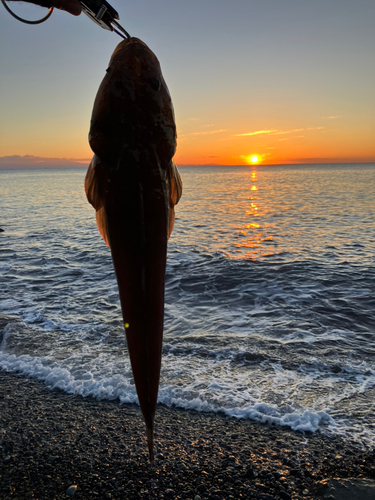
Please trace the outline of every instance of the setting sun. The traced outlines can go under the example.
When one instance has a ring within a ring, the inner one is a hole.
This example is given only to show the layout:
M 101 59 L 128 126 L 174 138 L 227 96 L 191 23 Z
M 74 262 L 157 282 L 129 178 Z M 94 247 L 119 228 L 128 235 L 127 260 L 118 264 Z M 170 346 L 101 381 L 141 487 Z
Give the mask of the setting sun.
M 240 158 L 241 158 L 248 164 L 252 164 L 254 165 L 260 162 L 261 158 L 260 156 L 256 155 L 241 155 Z

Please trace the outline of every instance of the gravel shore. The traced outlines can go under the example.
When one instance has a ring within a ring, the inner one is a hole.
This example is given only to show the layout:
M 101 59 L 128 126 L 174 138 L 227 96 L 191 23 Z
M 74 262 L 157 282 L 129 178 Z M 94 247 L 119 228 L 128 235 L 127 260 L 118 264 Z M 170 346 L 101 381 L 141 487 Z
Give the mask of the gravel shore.
M 244 499 L 275 500 L 304 499 L 375 500 L 375 451 L 362 451 L 349 442 L 316 434 L 305 435 L 285 429 L 208 413 L 201 413 L 159 406 L 156 418 L 155 464 L 151 467 L 148 459 L 144 424 L 139 408 L 134 405 L 119 405 L 118 401 L 102 401 L 70 395 L 57 390 L 49 390 L 39 381 L 0 371 L 0 499 L 21 499 L 55 500 L 68 498 L 81 499 L 170 499 L 211 500 Z

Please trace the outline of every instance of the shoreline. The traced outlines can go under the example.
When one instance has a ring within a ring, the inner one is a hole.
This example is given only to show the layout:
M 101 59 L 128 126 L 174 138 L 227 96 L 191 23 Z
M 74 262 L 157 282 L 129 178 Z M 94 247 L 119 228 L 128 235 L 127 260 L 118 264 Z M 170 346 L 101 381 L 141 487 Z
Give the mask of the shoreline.
M 221 415 L 167 407 L 159 405 L 155 421 L 155 461 L 152 468 L 149 463 L 143 418 L 138 406 L 128 404 L 120 405 L 118 400 L 99 400 L 67 394 L 59 390 L 50 390 L 40 381 L 0 370 L 0 475 L 0 499 L 27 499 L 50 500 L 67 498 L 69 493 L 76 499 L 194 499 L 198 500 L 257 499 L 262 500 L 317 499 L 326 497 L 328 491 L 333 499 L 347 500 L 340 488 L 345 486 L 349 499 L 369 500 L 375 498 L 375 450 L 364 451 L 340 438 L 308 433 L 303 434 L 289 429 Z

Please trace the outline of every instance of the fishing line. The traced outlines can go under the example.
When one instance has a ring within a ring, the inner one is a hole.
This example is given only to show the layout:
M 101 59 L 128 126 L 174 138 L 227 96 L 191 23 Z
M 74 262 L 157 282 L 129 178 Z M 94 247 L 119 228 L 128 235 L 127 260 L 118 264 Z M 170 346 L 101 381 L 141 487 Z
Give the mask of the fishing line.
M 124 39 L 126 39 L 126 37 L 124 35 L 114 28 L 113 27 L 113 31 L 117 34 Z M 129 37 L 130 39 L 130 36 Z
M 2 3 L 7 11 L 16 19 L 24 23 L 32 25 L 39 24 L 47 20 L 51 15 L 54 9 L 53 7 L 50 7 L 49 11 L 46 16 L 41 19 L 33 21 L 27 20 L 20 17 L 13 12 L 6 3 L 5 0 L 1 0 Z

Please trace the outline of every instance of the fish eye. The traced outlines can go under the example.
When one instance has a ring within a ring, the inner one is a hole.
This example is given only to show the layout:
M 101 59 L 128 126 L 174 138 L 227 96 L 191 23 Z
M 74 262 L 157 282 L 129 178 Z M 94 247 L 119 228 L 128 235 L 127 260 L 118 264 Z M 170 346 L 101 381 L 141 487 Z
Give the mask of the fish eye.
M 151 87 L 156 91 L 160 91 L 159 90 L 161 86 L 161 83 L 158 78 L 154 77 L 150 80 Z

